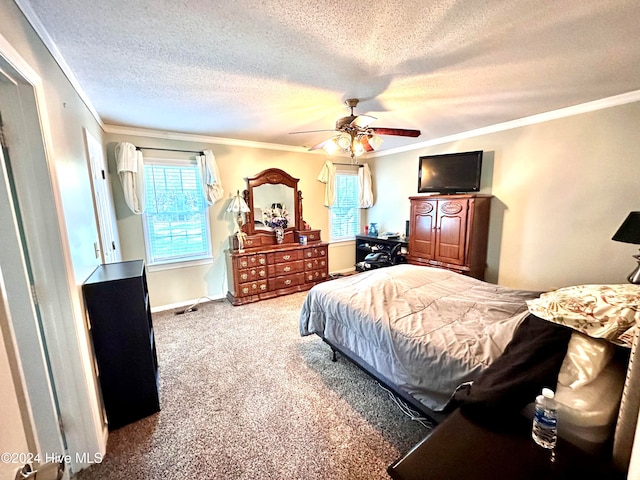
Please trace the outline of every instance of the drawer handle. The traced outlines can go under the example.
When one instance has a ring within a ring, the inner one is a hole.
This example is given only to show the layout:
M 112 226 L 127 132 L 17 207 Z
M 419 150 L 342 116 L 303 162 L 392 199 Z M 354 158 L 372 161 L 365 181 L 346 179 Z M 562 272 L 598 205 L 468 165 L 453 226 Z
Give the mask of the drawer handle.
M 312 268 L 313 264 L 314 263 L 311 262 L 307 263 L 307 268 Z
M 242 292 L 246 294 L 247 293 L 249 292 L 249 289 L 246 287 L 245 286 L 242 290 Z
M 259 275 L 262 277 L 264 277 L 266 273 L 264 270 L 260 270 Z
M 265 264 L 265 259 L 261 258 L 259 261 L 260 264 L 263 265 Z
M 288 279 L 284 281 L 285 285 L 289 285 L 293 282 L 289 279 Z
M 284 255 L 283 258 L 285 260 L 289 260 L 291 257 L 291 255 Z
M 264 284 L 260 286 L 260 289 L 264 291 L 265 289 L 266 291 L 266 284 L 265 286 Z
M 291 267 L 287 266 L 282 269 L 286 272 L 289 272 L 291 269 Z
M 249 276 L 245 273 L 244 272 L 241 276 L 242 281 L 243 280 L 246 280 L 248 277 Z
M 243 261 L 240 263 L 241 267 L 247 267 L 248 265 L 249 264 L 245 261 Z
M 253 290 L 257 289 L 258 287 L 258 285 L 256 284 L 252 284 L 251 287 Z

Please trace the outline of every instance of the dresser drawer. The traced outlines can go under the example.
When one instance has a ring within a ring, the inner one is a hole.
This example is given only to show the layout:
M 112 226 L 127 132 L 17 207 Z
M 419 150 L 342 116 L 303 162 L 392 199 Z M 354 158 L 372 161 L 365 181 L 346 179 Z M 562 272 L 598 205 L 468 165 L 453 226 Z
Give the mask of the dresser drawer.
M 285 263 L 269 264 L 268 268 L 269 278 L 273 277 L 290 274 L 294 273 L 303 272 L 305 268 L 305 261 L 301 260 L 296 261 L 286 262 Z
M 326 269 L 327 265 L 327 258 L 314 258 L 308 259 L 304 261 L 304 270 L 307 271 L 322 269 Z
M 267 278 L 267 266 L 261 266 L 257 267 L 253 267 L 245 269 L 238 270 L 238 282 L 243 283 L 256 280 L 265 279 Z
M 245 255 L 241 256 L 236 259 L 237 263 L 237 269 L 243 269 L 261 266 L 263 266 L 267 264 L 266 254 L 255 254 L 253 255 Z
M 261 293 L 267 292 L 267 279 L 261 280 L 245 283 L 239 284 L 239 290 L 236 294 L 236 297 L 241 297 L 245 296 L 254 295 Z
M 320 281 L 328 279 L 327 278 L 328 274 L 326 270 L 316 270 L 312 271 L 309 271 L 305 272 L 305 280 L 307 283 Z
M 267 260 L 269 265 L 280 263 L 289 262 L 300 260 L 303 258 L 301 250 L 286 250 L 282 251 L 274 252 L 267 254 Z
M 305 283 L 305 273 L 298 273 L 290 275 L 269 278 L 269 282 L 270 290 L 276 290 L 303 284 Z
M 310 258 L 323 257 L 327 258 L 327 247 L 325 246 L 321 246 L 317 247 L 311 247 L 304 249 L 304 255 L 305 259 Z

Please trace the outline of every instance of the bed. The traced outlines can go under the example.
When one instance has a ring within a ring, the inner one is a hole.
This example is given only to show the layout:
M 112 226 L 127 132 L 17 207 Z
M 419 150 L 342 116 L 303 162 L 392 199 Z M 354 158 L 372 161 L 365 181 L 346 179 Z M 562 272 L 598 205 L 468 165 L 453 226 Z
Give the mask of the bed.
M 572 342 L 573 337 L 585 336 L 575 330 L 532 314 L 530 310 L 541 297 L 541 292 L 505 288 L 442 269 L 405 264 L 344 277 L 317 285 L 309 291 L 301 310 L 299 327 L 301 336 L 316 334 L 335 351 L 339 352 L 362 368 L 419 412 L 438 422 L 450 411 L 465 401 L 464 387 L 472 386 L 478 398 L 484 380 L 490 396 L 501 390 L 490 382 L 498 376 L 527 381 L 528 370 L 533 370 L 534 382 L 527 385 L 529 390 L 507 384 L 506 391 L 510 394 L 517 389 L 520 397 L 504 396 L 510 401 L 524 399 L 523 394 L 533 400 L 540 384 L 548 381 L 550 371 L 556 380 L 561 363 L 565 372 L 569 348 L 584 353 L 584 345 L 576 347 Z M 607 340 L 595 339 L 596 348 L 607 343 L 607 359 L 596 369 L 591 368 L 592 358 L 587 360 L 591 377 L 587 385 L 544 385 L 555 387 L 559 400 L 565 403 L 559 434 L 586 450 L 596 451 L 609 442 L 615 425 L 624 384 L 628 349 L 616 347 Z M 539 375 L 544 362 L 554 363 L 554 368 Z M 520 412 L 526 414 L 529 401 L 525 401 Z M 506 365 L 508 369 L 497 374 L 500 365 Z M 547 350 L 554 341 L 556 346 L 551 354 Z M 538 341 L 536 346 L 531 346 L 530 340 Z M 574 355 L 581 367 L 580 355 Z M 529 358 L 521 360 L 522 351 Z

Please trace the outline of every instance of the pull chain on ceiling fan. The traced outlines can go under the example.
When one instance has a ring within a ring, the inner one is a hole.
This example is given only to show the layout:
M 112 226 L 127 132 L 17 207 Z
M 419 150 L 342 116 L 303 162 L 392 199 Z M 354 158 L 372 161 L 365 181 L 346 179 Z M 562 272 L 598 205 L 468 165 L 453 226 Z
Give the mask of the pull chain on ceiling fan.
M 357 99 L 349 99 L 345 102 L 351 110 L 350 115 L 337 120 L 334 131 L 340 132 L 338 134 L 310 148 L 309 151 L 317 150 L 322 148 L 330 155 L 338 151 L 343 151 L 349 154 L 352 160 L 365 153 L 373 151 L 380 147 L 383 141 L 380 135 L 387 135 L 413 137 L 417 137 L 422 133 L 418 130 L 414 130 L 394 128 L 374 127 L 368 126 L 377 118 L 367 115 L 354 115 L 354 109 L 360 101 Z M 322 131 L 332 131 L 330 130 L 318 130 L 312 131 L 291 132 L 292 134 L 307 133 L 312 133 Z

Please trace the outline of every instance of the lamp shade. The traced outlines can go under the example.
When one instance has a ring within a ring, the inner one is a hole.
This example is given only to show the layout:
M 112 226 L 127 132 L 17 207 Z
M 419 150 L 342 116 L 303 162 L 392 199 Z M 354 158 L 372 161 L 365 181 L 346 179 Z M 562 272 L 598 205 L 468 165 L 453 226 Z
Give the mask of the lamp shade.
M 630 212 L 629 214 L 612 238 L 611 240 L 635 244 L 640 244 L 640 212 Z
M 251 211 L 248 206 L 244 200 L 240 195 L 238 190 L 236 195 L 232 199 L 227 209 L 227 212 L 244 213 Z

